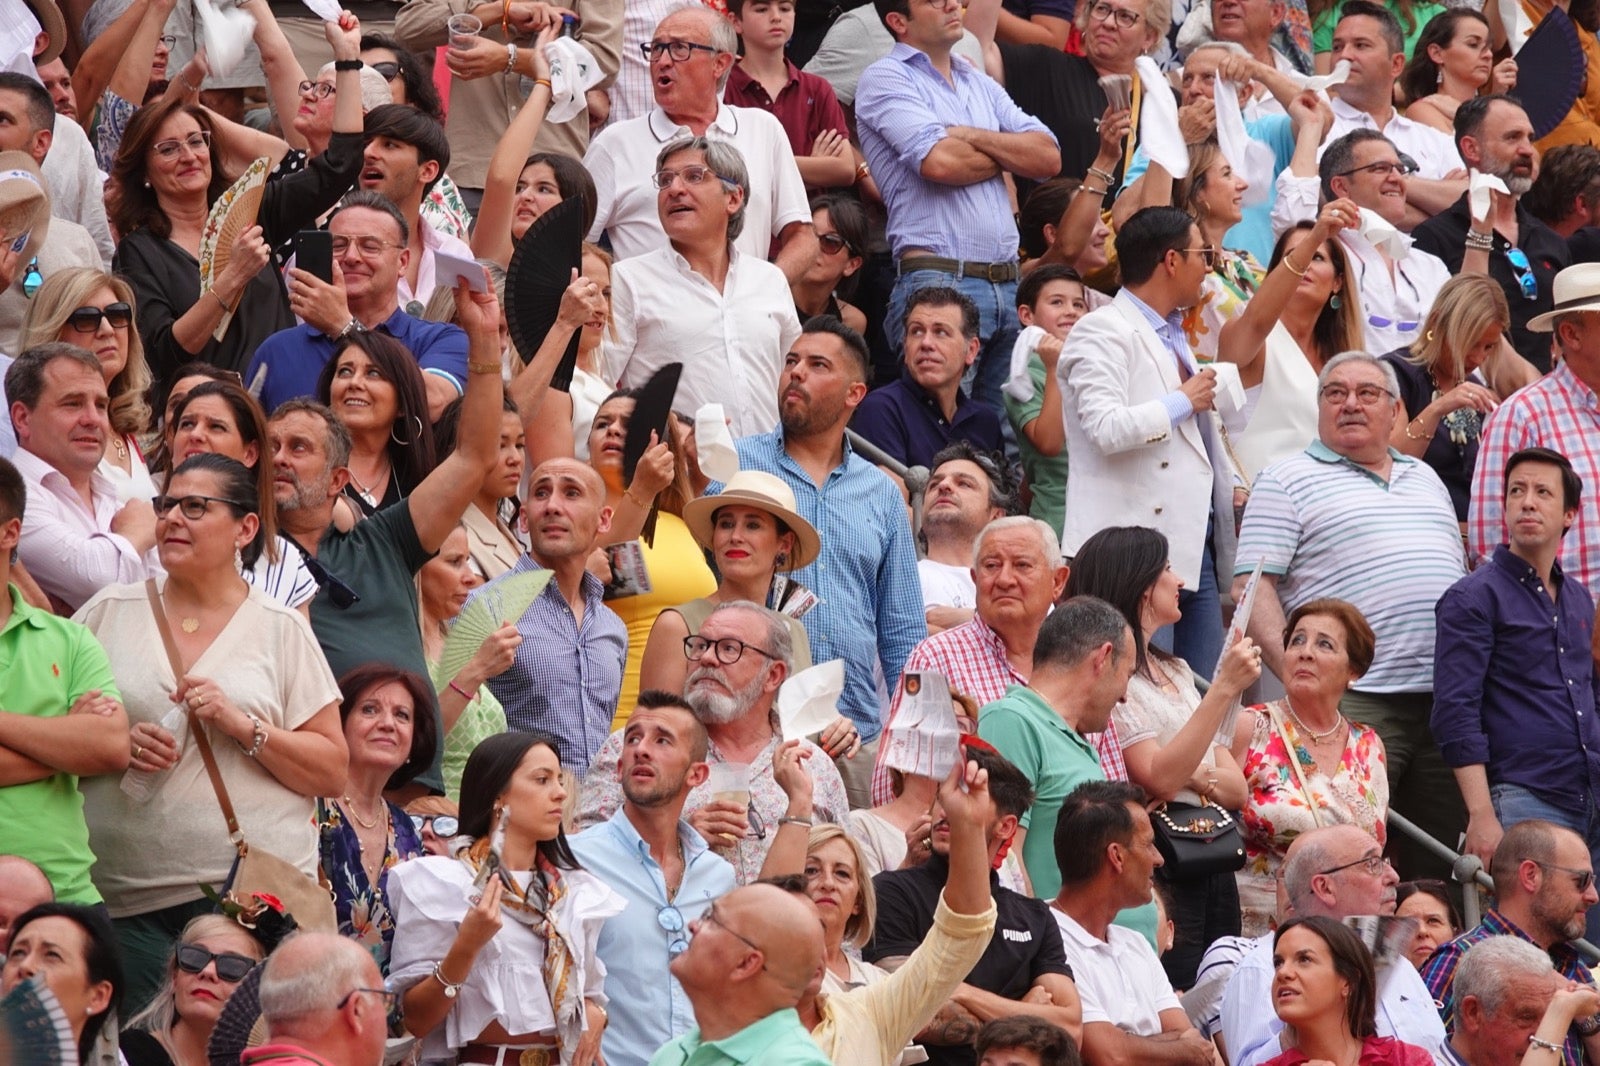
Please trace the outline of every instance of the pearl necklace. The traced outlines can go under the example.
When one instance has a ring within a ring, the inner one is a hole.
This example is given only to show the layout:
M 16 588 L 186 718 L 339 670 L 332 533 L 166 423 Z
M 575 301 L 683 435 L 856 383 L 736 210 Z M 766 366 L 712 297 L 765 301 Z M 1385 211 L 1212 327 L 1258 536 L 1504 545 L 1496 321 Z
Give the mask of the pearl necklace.
M 1333 726 L 1327 730 L 1320 733 L 1313 730 L 1301 719 L 1287 699 L 1281 702 L 1294 721 L 1310 738 L 1313 743 L 1317 743 L 1331 736 L 1347 724 L 1341 713 L 1336 712 L 1336 720 Z

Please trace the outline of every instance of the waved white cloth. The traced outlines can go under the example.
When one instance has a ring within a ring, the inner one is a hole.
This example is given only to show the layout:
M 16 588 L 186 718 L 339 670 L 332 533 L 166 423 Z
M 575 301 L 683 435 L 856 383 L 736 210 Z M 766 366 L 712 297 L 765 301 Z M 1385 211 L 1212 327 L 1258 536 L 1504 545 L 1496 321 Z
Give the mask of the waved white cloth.
M 1492 201 L 1491 191 L 1496 191 L 1510 196 L 1509 190 L 1503 180 L 1494 175 L 1472 170 L 1469 173 L 1469 203 L 1471 218 L 1475 220 L 1484 220 L 1488 217 Z
M 786 740 L 804 737 L 820 731 L 839 717 L 838 702 L 844 686 L 844 660 L 834 659 L 798 672 L 782 683 L 776 698 L 781 733 Z
M 1513 57 L 1519 52 L 1534 28 L 1533 24 L 1525 12 L 1519 0 L 1497 0 L 1497 5 L 1509 48 Z
M 728 483 L 740 469 L 739 459 L 723 406 L 718 403 L 706 403 L 697 410 L 694 423 L 697 460 L 701 472 L 714 481 Z
M 1170 83 L 1149 56 L 1139 56 L 1134 65 L 1142 83 L 1142 105 L 1138 119 L 1140 143 L 1152 163 L 1159 164 L 1174 178 L 1183 178 L 1188 174 L 1189 162 L 1187 147 L 1179 126 L 1176 100 Z
M 1042 327 L 1031 325 L 1021 330 L 1014 345 L 1011 356 L 1009 377 L 1003 387 L 1005 394 L 1024 404 L 1033 398 L 1034 390 L 1029 371 L 1029 358 L 1043 338 L 1048 335 Z
M 253 16 L 242 8 L 234 7 L 217 8 L 208 0 L 195 0 L 195 8 L 200 17 L 207 61 L 212 76 L 227 76 L 238 66 L 251 42 L 256 22 Z
M 1409 253 L 1412 246 L 1412 237 L 1400 231 L 1372 210 L 1362 207 L 1360 213 L 1359 234 L 1375 247 L 1388 255 L 1390 259 L 1398 261 L 1405 258 Z
M 1224 420 L 1230 422 L 1243 413 L 1246 403 L 1246 396 L 1238 366 L 1234 363 L 1219 361 L 1212 363 L 1209 367 L 1215 374 L 1216 393 L 1214 399 L 1215 407 Z
M 556 1021 L 543 976 L 544 940 L 536 926 L 508 918 L 480 953 L 445 1020 L 423 1040 L 424 1060 L 452 1058 L 451 1052 L 477 1039 L 487 1025 L 495 1021 L 514 1034 L 554 1033 Z M 389 871 L 387 888 L 396 924 L 389 981 L 398 992 L 428 978 L 453 944 L 460 921 L 468 909 L 474 876 L 467 866 L 456 858 L 425 856 L 396 866 Z M 579 981 L 578 998 L 605 1000 L 602 987 L 606 970 L 594 950 L 605 919 L 624 910 L 626 900 L 593 875 L 578 869 L 562 872 L 569 885 L 567 913 L 554 917 L 574 956 L 573 980 Z M 526 887 L 530 873 L 513 873 L 520 887 Z
M 1297 73 L 1285 73 L 1287 78 L 1301 89 L 1316 92 L 1326 98 L 1326 89 L 1341 84 L 1348 80 L 1351 68 L 1348 60 L 1341 59 L 1327 75 L 1304 75 Z
M 545 46 L 545 54 L 551 69 L 550 77 L 552 102 L 547 117 L 547 122 L 562 123 L 574 117 L 586 108 L 585 93 L 598 84 L 605 74 L 591 53 L 575 39 L 562 36 Z
M 334 0 L 302 0 L 306 7 L 325 22 L 338 22 L 340 14 L 340 5 Z
M 20 0 L 0 0 L 0 69 L 23 74 L 36 80 L 38 76 L 32 58 L 35 41 L 42 27 L 28 7 Z
M 1214 81 L 1215 120 L 1220 152 L 1233 168 L 1234 173 L 1248 182 L 1248 187 L 1243 194 L 1242 206 L 1251 207 L 1268 202 L 1277 173 L 1276 157 L 1271 147 L 1249 136 L 1238 100 L 1238 85 L 1217 77 Z

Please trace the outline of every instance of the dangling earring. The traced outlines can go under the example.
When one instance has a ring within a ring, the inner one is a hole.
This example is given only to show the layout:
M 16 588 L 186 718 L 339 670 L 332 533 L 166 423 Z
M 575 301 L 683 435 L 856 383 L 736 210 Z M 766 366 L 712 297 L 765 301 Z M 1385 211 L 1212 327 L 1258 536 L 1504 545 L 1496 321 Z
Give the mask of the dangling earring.
M 1439 67 L 1437 72 L 1436 81 L 1436 86 L 1442 87 L 1444 76 L 1444 72 L 1441 66 Z
M 242 575 L 244 568 L 242 557 L 242 548 L 236 544 L 233 561 L 236 571 Z
M 775 554 L 775 566 L 780 568 L 787 564 L 788 560 L 787 552 L 780 551 Z
M 1337 310 L 1343 305 L 1339 295 L 1336 291 L 1329 298 L 1328 304 L 1331 309 Z

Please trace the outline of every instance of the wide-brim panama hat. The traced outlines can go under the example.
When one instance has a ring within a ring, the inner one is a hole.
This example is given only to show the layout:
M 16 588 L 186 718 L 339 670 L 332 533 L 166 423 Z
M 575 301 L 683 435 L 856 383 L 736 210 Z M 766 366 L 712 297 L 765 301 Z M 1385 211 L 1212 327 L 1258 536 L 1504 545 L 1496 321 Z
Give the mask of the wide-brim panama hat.
M 766 512 L 784 523 L 797 539 L 796 551 L 779 570 L 787 571 L 801 568 L 814 561 L 820 552 L 820 537 L 812 524 L 798 514 L 793 491 L 781 478 L 760 470 L 741 470 L 727 482 L 721 494 L 696 498 L 685 505 L 683 519 L 697 542 L 704 548 L 711 550 L 713 515 L 718 509 L 731 505 L 741 505 Z
M 1555 318 L 1565 314 L 1587 311 L 1600 311 L 1600 263 L 1586 263 L 1568 267 L 1559 272 L 1554 279 L 1552 309 L 1531 319 L 1526 325 L 1529 330 L 1539 332 L 1552 332 Z
M 0 151 L 0 231 L 8 242 L 24 241 L 18 252 L 18 261 L 25 265 L 34 257 L 47 235 L 51 214 L 51 204 L 43 174 L 31 155 L 20 151 Z

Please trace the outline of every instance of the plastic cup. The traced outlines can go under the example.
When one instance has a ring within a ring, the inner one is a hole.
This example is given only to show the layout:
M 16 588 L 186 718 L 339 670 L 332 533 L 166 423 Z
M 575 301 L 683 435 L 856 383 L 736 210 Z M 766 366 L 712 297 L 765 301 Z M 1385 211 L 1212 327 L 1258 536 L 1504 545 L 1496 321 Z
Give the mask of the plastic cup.
M 751 799 L 750 792 L 751 766 L 747 764 L 724 762 L 713 762 L 709 766 L 708 786 L 715 800 L 731 802 L 742 808 L 748 807 Z
M 447 30 L 451 47 L 465 46 L 478 37 L 483 27 L 482 20 L 470 14 L 463 13 L 454 15 L 447 21 Z

